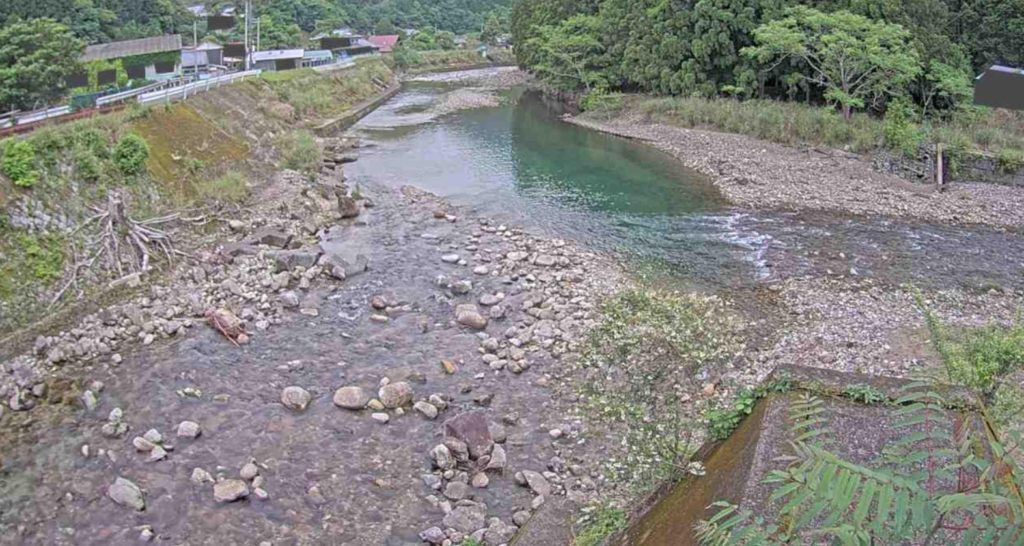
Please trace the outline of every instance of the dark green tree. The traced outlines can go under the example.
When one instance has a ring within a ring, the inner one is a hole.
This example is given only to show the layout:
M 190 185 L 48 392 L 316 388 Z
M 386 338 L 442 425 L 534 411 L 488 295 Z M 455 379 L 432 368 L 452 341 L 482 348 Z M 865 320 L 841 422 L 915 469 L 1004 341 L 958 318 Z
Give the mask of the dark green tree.
M 26 22 L 14 22 L 0 29 L 0 110 L 27 109 L 48 104 L 65 95 L 67 91 L 64 81 L 67 77 L 81 69 L 80 57 L 84 47 L 83 42 L 75 37 L 68 27 L 51 19 L 34 19 Z

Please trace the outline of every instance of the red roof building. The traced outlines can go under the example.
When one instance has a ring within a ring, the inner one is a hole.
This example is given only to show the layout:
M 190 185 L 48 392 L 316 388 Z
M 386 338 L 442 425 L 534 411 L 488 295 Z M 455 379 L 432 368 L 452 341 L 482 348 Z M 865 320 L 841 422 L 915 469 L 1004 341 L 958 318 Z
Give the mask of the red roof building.
M 372 44 L 378 47 L 381 53 L 391 53 L 401 37 L 398 35 L 378 35 L 376 36 L 370 36 L 366 39 Z

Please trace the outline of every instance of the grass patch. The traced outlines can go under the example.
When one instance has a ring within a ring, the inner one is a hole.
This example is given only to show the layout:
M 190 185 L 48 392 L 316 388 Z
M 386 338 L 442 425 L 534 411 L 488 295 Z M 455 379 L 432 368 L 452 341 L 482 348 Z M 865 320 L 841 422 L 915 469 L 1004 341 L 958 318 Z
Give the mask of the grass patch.
M 149 151 L 146 165 L 150 174 L 179 202 L 183 202 L 189 191 L 190 184 L 196 174 L 194 168 L 195 164 L 229 166 L 243 161 L 249 156 L 249 147 L 245 141 L 224 132 L 187 104 L 177 103 L 166 109 L 155 109 L 148 115 L 137 120 L 132 124 L 134 131 L 146 141 Z
M 31 288 L 48 284 L 61 277 L 65 260 L 64 241 L 60 236 L 53 234 L 40 235 L 22 232 L 6 233 L 0 246 L 0 298 L 6 300 L 19 296 L 31 296 Z
M 900 112 L 899 119 L 882 120 L 864 113 L 856 114 L 847 122 L 833 109 L 791 102 L 757 99 L 743 101 L 694 97 L 661 97 L 640 99 L 636 108 L 653 120 L 689 128 L 706 129 L 747 135 L 790 146 L 819 145 L 862 153 L 887 147 L 909 154 L 920 141 L 943 142 L 951 153 L 981 151 L 994 153 L 1016 164 L 1012 158 L 1019 157 L 1024 149 L 1024 121 L 1017 120 L 1018 116 L 1010 113 L 1011 119 L 1005 119 L 1008 114 L 984 109 L 966 110 L 953 120 L 922 124 L 913 119 L 914 112 Z
M 596 507 L 589 513 L 581 519 L 578 530 L 574 532 L 572 546 L 599 546 L 612 534 L 625 528 L 628 522 L 627 514 L 621 509 L 611 505 L 601 505 Z
M 197 200 L 218 202 L 239 203 L 245 200 L 250 193 L 244 176 L 237 172 L 231 171 L 219 177 L 195 184 Z
M 292 106 L 300 117 L 310 122 L 342 114 L 356 104 L 373 96 L 389 85 L 393 79 L 393 73 L 379 58 L 359 62 L 352 68 L 322 73 L 309 69 L 299 69 L 290 71 L 265 73 L 260 79 L 249 80 L 240 84 L 255 88 L 258 92 L 269 91 L 280 101 Z
M 317 173 L 322 163 L 322 150 L 314 135 L 307 130 L 298 130 L 284 136 L 279 143 L 279 149 L 284 167 L 311 175 Z
M 590 331 L 581 354 L 580 363 L 586 375 L 583 390 L 588 405 L 599 418 L 622 428 L 625 435 L 623 460 L 608 466 L 615 479 L 642 489 L 681 475 L 700 437 L 701 422 L 684 399 L 687 391 L 700 387 L 696 377 L 730 362 L 742 348 L 738 333 L 738 325 L 724 302 L 718 298 L 650 289 L 624 291 L 604 304 L 600 322 Z

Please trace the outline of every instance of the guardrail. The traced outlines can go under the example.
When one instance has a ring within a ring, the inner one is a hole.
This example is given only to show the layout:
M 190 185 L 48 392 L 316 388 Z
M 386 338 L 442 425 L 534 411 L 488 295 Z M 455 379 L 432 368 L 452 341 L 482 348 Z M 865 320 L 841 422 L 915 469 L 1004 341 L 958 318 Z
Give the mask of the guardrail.
M 5 128 L 14 126 L 34 123 L 66 115 L 72 111 L 70 106 L 62 106 L 47 109 L 14 116 L 0 121 L 0 128 Z
M 100 97 L 96 99 L 95 104 L 97 107 L 101 107 L 112 104 L 138 96 L 171 85 L 171 80 L 159 82 L 142 87 Z
M 190 94 L 194 94 L 231 83 L 238 80 L 256 76 L 263 72 L 259 69 L 239 72 L 195 82 L 176 87 L 145 93 L 138 96 L 138 102 L 143 105 L 163 101 L 167 102 L 187 98 Z

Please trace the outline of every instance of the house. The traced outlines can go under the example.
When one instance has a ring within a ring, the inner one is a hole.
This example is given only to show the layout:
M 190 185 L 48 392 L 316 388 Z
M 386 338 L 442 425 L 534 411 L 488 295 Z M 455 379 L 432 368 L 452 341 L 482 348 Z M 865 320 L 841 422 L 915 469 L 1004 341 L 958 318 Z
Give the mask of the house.
M 209 14 L 204 4 L 194 4 L 186 6 L 186 8 L 193 16 L 198 18 L 205 17 Z
M 320 43 L 321 49 L 332 51 L 337 57 L 353 57 L 361 55 L 372 54 L 378 53 L 378 47 L 370 42 L 362 36 L 355 35 L 344 37 L 325 37 L 320 39 Z
M 398 43 L 400 36 L 398 35 L 376 35 L 367 37 L 367 41 L 378 48 L 381 54 L 391 53 Z
M 224 67 L 224 48 L 218 44 L 208 43 L 201 43 L 198 48 L 184 48 L 181 52 L 181 64 L 182 72 L 186 74 L 191 74 L 194 72 L 201 74 L 208 73 L 214 69 Z
M 182 37 L 176 34 L 100 44 L 87 46 L 80 60 L 86 64 L 98 61 L 119 61 L 132 79 L 143 79 L 153 81 L 175 78 L 181 75 L 180 53 L 182 49 Z M 167 60 L 153 60 L 155 55 L 167 53 Z M 133 62 L 133 58 L 138 58 L 138 62 Z
M 334 54 L 329 50 L 305 50 L 301 63 L 301 67 L 313 67 L 331 64 L 334 62 Z
M 319 33 L 311 38 L 313 40 L 319 40 L 332 37 L 340 38 L 357 36 L 357 34 L 351 27 L 341 27 L 326 33 Z
M 1019 110 L 1024 110 L 1024 70 L 1000 65 L 994 65 L 976 78 L 974 90 L 974 104 L 978 105 Z
M 305 53 L 305 49 L 288 49 L 286 50 L 270 50 L 253 52 L 250 57 L 251 61 L 251 68 L 269 71 L 278 71 L 289 70 L 299 68 L 302 64 Z

